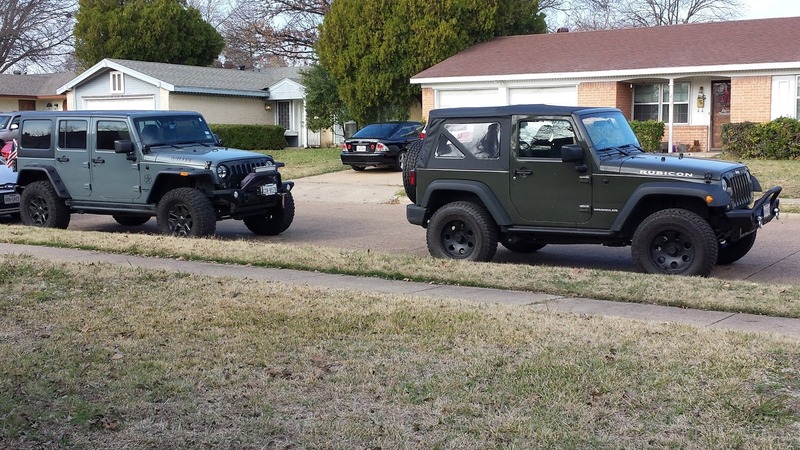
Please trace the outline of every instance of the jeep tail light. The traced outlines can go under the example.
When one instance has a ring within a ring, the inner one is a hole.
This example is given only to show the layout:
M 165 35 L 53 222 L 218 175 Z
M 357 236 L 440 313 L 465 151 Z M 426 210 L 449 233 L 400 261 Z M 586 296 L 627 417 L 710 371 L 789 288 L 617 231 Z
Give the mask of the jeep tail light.
M 422 130 L 419 135 L 419 138 L 423 140 L 424 140 L 426 133 L 426 131 L 424 130 Z
M 410 170 L 409 173 L 409 182 L 410 186 L 416 186 L 416 175 L 415 170 Z

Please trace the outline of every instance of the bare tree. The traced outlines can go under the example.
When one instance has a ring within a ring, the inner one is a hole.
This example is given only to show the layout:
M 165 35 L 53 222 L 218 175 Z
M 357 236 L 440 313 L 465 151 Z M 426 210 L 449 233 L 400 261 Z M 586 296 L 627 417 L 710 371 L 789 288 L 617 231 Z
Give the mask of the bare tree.
M 567 19 L 565 24 L 572 28 L 580 30 L 655 26 L 731 20 L 741 17 L 744 6 L 741 0 L 570 0 L 569 4 L 565 7 Z
M 72 52 L 72 34 L 76 4 L 73 0 L 0 0 L 0 74 L 14 68 L 36 68 L 47 70 L 57 69 L 64 57 Z
M 199 11 L 204 20 L 210 24 L 221 33 L 224 26 L 232 14 L 233 8 L 230 0 L 187 0 L 187 6 L 193 7 Z
M 330 10 L 331 0 L 240 0 L 234 8 L 231 19 L 226 27 L 226 59 L 237 56 L 264 64 L 273 64 L 277 60 L 290 64 L 308 64 L 316 59 L 313 48 L 318 38 L 317 28 L 322 22 L 326 13 Z

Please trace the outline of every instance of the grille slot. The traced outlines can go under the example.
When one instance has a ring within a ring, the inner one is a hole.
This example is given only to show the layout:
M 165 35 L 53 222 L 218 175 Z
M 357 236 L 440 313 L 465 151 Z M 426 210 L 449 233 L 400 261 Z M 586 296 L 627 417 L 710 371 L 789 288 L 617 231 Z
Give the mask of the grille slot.
M 750 183 L 750 174 L 746 171 L 738 174 L 732 173 L 730 174 L 729 181 L 733 191 L 732 200 L 733 206 L 736 208 L 743 206 L 749 205 L 753 198 L 753 192 Z

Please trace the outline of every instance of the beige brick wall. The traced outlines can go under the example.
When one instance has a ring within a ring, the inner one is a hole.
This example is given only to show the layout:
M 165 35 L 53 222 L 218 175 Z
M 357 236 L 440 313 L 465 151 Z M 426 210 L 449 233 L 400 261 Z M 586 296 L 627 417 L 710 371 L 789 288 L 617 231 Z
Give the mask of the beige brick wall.
M 435 107 L 435 103 L 434 90 L 431 88 L 422 88 L 422 98 L 421 113 L 420 117 L 427 123 L 429 116 L 429 112 Z
M 735 77 L 731 79 L 731 123 L 748 122 L 766 122 L 771 120 L 771 110 L 772 80 L 771 76 L 752 76 L 748 77 Z
M 626 117 L 632 117 L 632 91 L 630 83 L 618 82 L 585 82 L 578 85 L 578 103 L 580 106 L 593 107 L 615 107 L 621 110 Z
M 169 110 L 187 110 L 200 112 L 210 124 L 270 124 L 275 122 L 264 108 L 264 101 L 260 99 L 246 98 L 218 97 L 213 96 L 176 94 L 172 93 L 169 98 Z
M 687 145 L 689 148 L 687 151 L 695 152 L 700 151 L 704 152 L 708 151 L 709 127 L 707 126 L 699 126 L 673 125 L 673 144 L 676 146 L 683 144 Z M 668 140 L 668 128 L 665 126 L 664 136 L 662 142 L 666 143 Z M 694 141 L 698 141 L 699 145 L 699 149 L 694 147 Z

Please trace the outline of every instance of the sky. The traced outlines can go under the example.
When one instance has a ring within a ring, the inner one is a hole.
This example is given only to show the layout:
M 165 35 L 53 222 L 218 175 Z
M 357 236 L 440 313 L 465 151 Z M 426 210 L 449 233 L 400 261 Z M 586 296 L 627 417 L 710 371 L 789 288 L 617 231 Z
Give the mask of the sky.
M 741 19 L 751 19 L 800 16 L 800 0 L 743 0 L 747 7 Z

